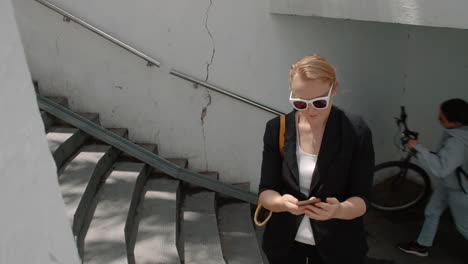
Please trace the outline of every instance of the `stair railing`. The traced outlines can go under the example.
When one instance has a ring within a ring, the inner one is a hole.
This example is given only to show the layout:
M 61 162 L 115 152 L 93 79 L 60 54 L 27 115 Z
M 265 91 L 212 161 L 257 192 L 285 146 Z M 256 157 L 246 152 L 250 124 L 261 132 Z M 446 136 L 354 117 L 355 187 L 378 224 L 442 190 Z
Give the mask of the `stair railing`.
M 128 154 L 176 179 L 178 179 L 237 199 L 254 204 L 258 203 L 256 194 L 236 186 L 224 183 L 206 176 L 178 166 L 163 158 L 126 139 L 115 134 L 101 126 L 58 104 L 38 94 L 37 99 L 40 109 L 46 111 L 56 117 L 70 124 L 96 138 Z
M 73 21 L 89 30 L 106 39 L 112 42 L 146 61 L 148 66 L 155 66 L 160 67 L 160 62 L 135 48 L 121 41 L 100 29 L 90 24 L 59 7 L 45 0 L 34 0 L 39 3 L 64 16 L 64 21 Z M 198 85 L 202 86 L 206 88 L 220 93 L 230 97 L 248 104 L 255 107 L 266 111 L 276 115 L 280 115 L 285 114 L 274 109 L 261 104 L 236 94 L 202 81 L 192 77 L 179 71 L 172 69 L 169 73 L 175 76 Z

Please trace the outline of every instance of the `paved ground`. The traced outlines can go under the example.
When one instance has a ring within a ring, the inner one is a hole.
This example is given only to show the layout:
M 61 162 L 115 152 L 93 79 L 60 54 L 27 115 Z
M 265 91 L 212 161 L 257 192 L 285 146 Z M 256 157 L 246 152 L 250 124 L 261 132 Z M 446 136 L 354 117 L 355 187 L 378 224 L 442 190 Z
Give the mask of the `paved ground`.
M 442 218 L 436 238 L 433 247 L 430 249 L 428 257 L 419 257 L 403 253 L 395 246 L 401 242 L 405 242 L 416 238 L 421 228 L 424 217 L 424 207 L 419 207 L 413 209 L 401 212 L 383 212 L 372 210 L 368 213 L 365 219 L 367 229 L 369 234 L 368 239 L 370 249 L 369 254 L 369 264 L 433 264 L 437 263 L 450 264 L 468 264 L 468 241 L 464 239 L 462 235 L 457 232 L 453 222 L 449 211 L 446 211 Z

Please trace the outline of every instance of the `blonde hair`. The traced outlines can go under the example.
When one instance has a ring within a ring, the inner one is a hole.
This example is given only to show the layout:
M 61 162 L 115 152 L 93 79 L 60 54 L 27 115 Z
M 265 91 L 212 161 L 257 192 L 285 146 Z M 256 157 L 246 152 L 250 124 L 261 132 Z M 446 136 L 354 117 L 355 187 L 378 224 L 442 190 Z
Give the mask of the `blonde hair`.
M 336 71 L 333 65 L 327 61 L 323 58 L 317 55 L 313 55 L 311 56 L 307 56 L 303 58 L 297 62 L 292 65 L 289 74 L 290 83 L 297 74 L 299 77 L 310 80 L 321 79 L 319 80 L 334 82 L 336 81 Z

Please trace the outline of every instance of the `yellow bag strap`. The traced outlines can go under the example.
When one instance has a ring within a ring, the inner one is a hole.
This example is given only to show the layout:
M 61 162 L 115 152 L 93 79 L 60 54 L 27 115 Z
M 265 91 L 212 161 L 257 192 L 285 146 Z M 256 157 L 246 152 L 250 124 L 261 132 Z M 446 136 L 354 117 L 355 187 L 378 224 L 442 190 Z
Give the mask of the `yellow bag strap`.
M 262 205 L 260 201 L 259 201 L 257 205 L 257 207 L 254 216 L 254 223 L 258 226 L 260 227 L 266 225 L 267 223 L 270 219 L 272 215 L 272 213 L 270 210 L 266 219 L 262 222 L 261 223 L 258 219 L 258 215 L 262 207 Z
M 283 149 L 284 143 L 285 125 L 285 115 L 281 115 L 280 118 L 280 124 L 279 141 L 279 149 L 281 157 L 285 156 L 284 155 Z
M 283 152 L 284 141 L 285 127 L 286 129 L 285 122 L 285 115 L 281 115 L 280 118 L 280 123 L 279 142 L 279 148 L 280 154 L 283 159 L 284 156 L 284 150 Z M 270 210 L 266 219 L 262 222 L 261 223 L 258 219 L 258 215 L 261 210 L 262 206 L 263 207 L 260 201 L 258 201 L 256 210 L 254 216 L 254 223 L 258 226 L 263 226 L 267 224 L 267 223 L 270 219 L 272 215 L 272 213 Z

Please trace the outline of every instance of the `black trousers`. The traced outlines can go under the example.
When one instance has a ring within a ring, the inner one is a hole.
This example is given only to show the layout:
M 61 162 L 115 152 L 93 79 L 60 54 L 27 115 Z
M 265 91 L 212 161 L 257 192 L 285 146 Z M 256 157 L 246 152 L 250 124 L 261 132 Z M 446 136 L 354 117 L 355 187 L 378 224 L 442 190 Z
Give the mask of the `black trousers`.
M 290 252 L 288 256 L 277 257 L 267 256 L 270 264 L 324 264 L 324 263 L 319 254 L 315 246 L 310 245 L 302 243 L 295 241 Z

